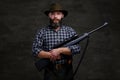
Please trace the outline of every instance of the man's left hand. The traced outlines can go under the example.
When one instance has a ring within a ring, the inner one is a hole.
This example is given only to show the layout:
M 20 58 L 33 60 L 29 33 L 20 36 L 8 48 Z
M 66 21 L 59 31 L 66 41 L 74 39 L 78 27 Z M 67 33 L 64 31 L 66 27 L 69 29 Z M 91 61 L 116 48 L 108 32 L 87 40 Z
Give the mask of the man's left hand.
M 60 54 L 60 50 L 58 49 L 53 49 L 50 51 L 51 55 L 51 61 L 54 61 L 61 58 Z

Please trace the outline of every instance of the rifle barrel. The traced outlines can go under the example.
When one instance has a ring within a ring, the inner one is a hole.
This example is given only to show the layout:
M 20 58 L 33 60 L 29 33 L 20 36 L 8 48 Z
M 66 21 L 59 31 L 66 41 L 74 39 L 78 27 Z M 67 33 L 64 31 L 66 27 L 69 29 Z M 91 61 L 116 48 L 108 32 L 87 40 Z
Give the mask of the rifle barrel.
M 109 23 L 105 22 L 103 25 L 87 33 L 84 33 L 83 35 L 76 39 L 72 41 L 67 43 L 67 44 L 64 45 L 64 47 L 76 44 L 77 43 L 78 43 L 86 38 L 92 33 L 104 27 Z
M 90 34 L 104 27 L 109 23 L 105 22 L 104 24 L 97 28 L 87 33 Z

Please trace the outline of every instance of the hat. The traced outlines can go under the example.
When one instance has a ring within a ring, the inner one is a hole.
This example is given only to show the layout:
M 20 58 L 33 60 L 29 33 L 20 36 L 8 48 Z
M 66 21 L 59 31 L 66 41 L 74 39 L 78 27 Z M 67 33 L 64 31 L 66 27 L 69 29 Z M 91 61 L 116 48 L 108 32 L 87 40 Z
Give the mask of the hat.
M 51 3 L 50 9 L 44 12 L 48 17 L 48 15 L 49 13 L 55 11 L 59 11 L 63 13 L 65 18 L 68 14 L 68 11 L 64 10 L 63 10 L 61 5 L 57 3 L 53 3 L 52 5 Z

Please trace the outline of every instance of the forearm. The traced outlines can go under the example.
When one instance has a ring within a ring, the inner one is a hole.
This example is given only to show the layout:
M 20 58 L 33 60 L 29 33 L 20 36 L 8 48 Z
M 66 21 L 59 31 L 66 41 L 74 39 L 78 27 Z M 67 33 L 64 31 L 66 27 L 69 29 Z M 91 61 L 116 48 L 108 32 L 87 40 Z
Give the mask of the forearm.
M 72 55 L 71 49 L 67 47 L 63 47 L 59 48 L 53 50 L 58 51 L 56 52 L 62 54 L 67 55 Z M 43 50 L 39 52 L 37 56 L 37 57 L 42 58 L 46 58 L 50 59 L 51 57 L 51 52 L 48 52 Z
M 67 55 L 71 55 L 72 54 L 70 49 L 67 47 L 62 47 L 57 49 L 59 50 L 61 54 Z
M 48 58 L 49 60 L 50 56 L 50 53 L 46 51 L 43 51 L 43 50 L 39 52 L 37 57 L 42 58 Z

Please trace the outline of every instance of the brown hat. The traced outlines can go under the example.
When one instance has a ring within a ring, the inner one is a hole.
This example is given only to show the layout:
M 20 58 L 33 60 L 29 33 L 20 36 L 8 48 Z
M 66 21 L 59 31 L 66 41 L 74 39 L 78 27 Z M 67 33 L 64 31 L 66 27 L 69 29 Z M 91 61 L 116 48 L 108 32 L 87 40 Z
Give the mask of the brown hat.
M 49 12 L 58 11 L 62 12 L 64 15 L 65 18 L 68 14 L 68 11 L 64 10 L 63 10 L 61 5 L 57 3 L 53 3 L 52 5 L 51 3 L 50 9 L 44 12 L 48 17 Z

